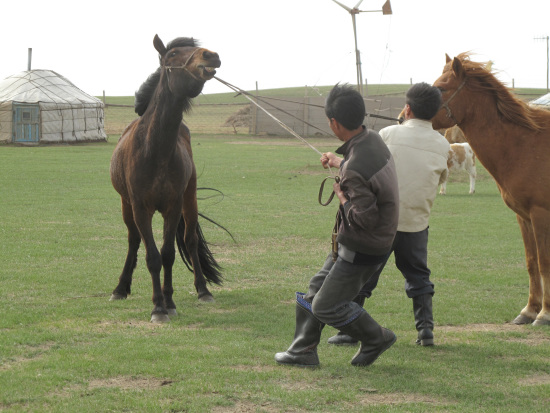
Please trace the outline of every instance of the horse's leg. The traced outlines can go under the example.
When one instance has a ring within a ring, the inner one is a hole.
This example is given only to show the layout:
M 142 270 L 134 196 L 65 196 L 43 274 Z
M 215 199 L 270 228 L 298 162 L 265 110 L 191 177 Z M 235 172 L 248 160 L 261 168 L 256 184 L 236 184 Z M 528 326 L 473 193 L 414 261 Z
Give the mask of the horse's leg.
M 169 315 L 176 315 L 176 306 L 173 300 L 173 287 L 172 282 L 173 266 L 175 259 L 175 238 L 178 225 L 181 215 L 181 208 L 175 208 L 176 213 L 167 214 L 163 215 L 164 219 L 164 226 L 163 245 L 161 249 L 162 264 L 164 271 L 164 281 L 162 289 L 167 310 Z
M 169 319 L 165 304 L 160 281 L 160 273 L 162 266 L 161 256 L 156 246 L 152 229 L 152 221 L 153 213 L 148 211 L 144 208 L 137 208 L 134 205 L 134 216 L 136 224 L 139 230 L 146 249 L 146 261 L 147 267 L 151 275 L 153 290 L 152 300 L 155 308 L 151 311 L 151 322 L 167 322 Z
M 198 247 L 197 225 L 198 219 L 198 210 L 196 194 L 196 182 L 192 179 L 189 183 L 184 195 L 183 216 L 185 223 L 185 229 L 184 242 L 189 253 L 193 269 L 194 277 L 194 284 L 198 295 L 198 299 L 203 302 L 210 302 L 214 301 L 213 297 L 206 285 L 206 280 L 202 272 L 199 258 Z
M 523 239 L 525 250 L 526 264 L 529 275 L 529 296 L 527 305 L 514 320 L 514 324 L 531 324 L 536 318 L 541 309 L 541 303 L 542 299 L 541 292 L 541 279 L 539 269 L 539 265 L 535 235 L 533 231 L 532 222 L 526 220 L 517 215 L 517 220 L 519 224 Z
M 441 184 L 439 194 L 442 195 L 446 195 L 446 185 L 447 179 L 442 183 Z
M 474 166 L 469 169 L 470 188 L 469 194 L 474 194 L 475 192 L 475 185 L 477 173 L 475 166 Z
M 128 250 L 126 260 L 121 274 L 119 278 L 119 282 L 112 294 L 110 300 L 114 300 L 125 299 L 131 292 L 132 275 L 137 263 L 137 255 L 141 239 L 139 231 L 135 224 L 131 205 L 122 200 L 122 210 L 123 220 L 127 227 L 128 231 Z
M 538 261 L 539 275 L 538 279 L 539 281 L 538 288 L 539 312 L 533 325 L 550 325 L 550 239 L 548 235 L 550 232 L 550 213 L 544 208 L 536 207 L 531 210 L 531 221 L 536 243 Z

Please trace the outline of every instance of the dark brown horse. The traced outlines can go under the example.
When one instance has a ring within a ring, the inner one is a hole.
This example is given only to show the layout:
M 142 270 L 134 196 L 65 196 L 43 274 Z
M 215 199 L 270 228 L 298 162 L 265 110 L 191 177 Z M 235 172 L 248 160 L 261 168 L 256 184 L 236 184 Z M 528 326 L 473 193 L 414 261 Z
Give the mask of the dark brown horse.
M 220 284 L 221 280 L 218 266 L 207 246 L 198 223 L 196 172 L 192 156 L 189 130 L 182 122 L 183 114 L 191 108 L 191 100 L 201 92 L 206 81 L 212 79 L 221 63 L 218 54 L 199 47 L 192 38 L 176 38 L 165 47 L 159 36 L 155 36 L 153 43 L 159 54 L 160 66 L 143 84 L 136 94 L 135 109 L 140 117 L 132 122 L 123 133 L 114 151 L 111 162 L 111 179 L 114 187 L 121 197 L 123 219 L 128 229 L 128 240 L 129 246 L 126 261 L 117 286 L 112 293 L 111 300 L 126 298 L 130 294 L 133 271 L 136 265 L 138 248 L 142 239 L 146 249 L 146 263 L 152 279 L 153 289 L 152 301 L 154 305 L 151 321 L 156 322 L 170 321 L 168 315 L 176 314 L 176 306 L 173 300 L 172 267 L 175 260 L 175 240 L 186 265 L 192 264 L 198 298 L 203 301 L 213 301 L 212 296 L 206 285 L 206 280 Z M 159 254 L 153 235 L 152 220 L 155 211 L 160 211 L 164 220 L 163 245 Z M 164 282 L 161 288 L 160 275 L 162 267 L 164 271 Z
M 495 179 L 504 202 L 516 213 L 524 242 L 527 267 L 529 274 L 529 298 L 526 306 L 513 322 L 519 324 L 550 325 L 550 111 L 532 108 L 517 98 L 495 77 L 486 64 L 472 61 L 466 52 L 452 59 L 448 57 L 442 74 L 434 83 L 443 93 L 443 107 L 432 121 L 434 129 L 448 128 L 456 124 L 460 127 L 478 159 Z

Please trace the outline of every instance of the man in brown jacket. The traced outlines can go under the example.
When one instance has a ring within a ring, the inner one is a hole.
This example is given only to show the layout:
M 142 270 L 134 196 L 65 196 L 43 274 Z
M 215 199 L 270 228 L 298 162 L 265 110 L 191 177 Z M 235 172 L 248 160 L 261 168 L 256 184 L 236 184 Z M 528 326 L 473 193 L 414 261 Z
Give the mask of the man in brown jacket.
M 350 363 L 359 366 L 370 365 L 395 342 L 397 336 L 393 332 L 380 326 L 362 307 L 352 301 L 365 283 L 379 268 L 390 253 L 398 222 L 398 187 L 395 167 L 392 155 L 376 131 L 366 129 L 362 124 L 365 114 L 365 106 L 362 96 L 349 85 L 335 85 L 327 99 L 325 110 L 332 131 L 344 143 L 336 152 L 344 156 L 343 160 L 332 153 L 323 154 L 321 162 L 324 167 L 340 167 L 339 180 L 332 187 L 340 202 L 338 229 L 338 256 L 334 262 L 330 253 L 322 269 L 310 279 L 308 293 L 296 293 L 296 326 L 294 340 L 286 351 L 275 354 L 275 360 L 281 364 L 304 366 L 318 366 L 317 348 L 324 325 L 328 324 L 361 341 L 361 347 Z
M 434 285 L 430 279 L 431 272 L 427 265 L 429 220 L 431 209 L 437 193 L 438 186 L 447 178 L 447 162 L 450 146 L 446 139 L 432 128 L 431 119 L 438 111 L 442 103 L 441 92 L 435 87 L 425 83 L 418 83 L 410 88 L 406 96 L 406 104 L 404 110 L 405 120 L 403 124 L 389 126 L 381 130 L 380 134 L 395 160 L 399 186 L 399 222 L 394 243 L 391 249 L 394 254 L 396 265 L 405 278 L 405 290 L 408 297 L 412 299 L 416 328 L 418 332 L 416 343 L 426 347 L 434 344 L 432 298 L 435 292 Z M 370 297 L 379 279 L 385 262 L 368 281 L 354 301 L 360 305 L 364 305 L 365 297 Z M 356 344 L 357 339 L 341 332 L 328 340 L 332 344 Z

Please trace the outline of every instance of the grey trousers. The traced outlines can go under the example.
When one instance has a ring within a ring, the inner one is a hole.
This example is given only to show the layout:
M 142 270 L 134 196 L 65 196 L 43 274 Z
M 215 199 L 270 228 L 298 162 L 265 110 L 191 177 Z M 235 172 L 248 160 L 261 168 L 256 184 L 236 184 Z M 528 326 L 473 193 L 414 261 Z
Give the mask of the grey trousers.
M 362 307 L 352 301 L 367 281 L 379 268 L 381 264 L 371 265 L 363 265 L 353 264 L 339 257 L 334 263 L 330 253 L 322 268 L 309 282 L 309 289 L 304 297 L 305 301 L 310 302 L 313 315 L 321 322 L 337 328 L 344 326 L 352 322 L 364 311 Z

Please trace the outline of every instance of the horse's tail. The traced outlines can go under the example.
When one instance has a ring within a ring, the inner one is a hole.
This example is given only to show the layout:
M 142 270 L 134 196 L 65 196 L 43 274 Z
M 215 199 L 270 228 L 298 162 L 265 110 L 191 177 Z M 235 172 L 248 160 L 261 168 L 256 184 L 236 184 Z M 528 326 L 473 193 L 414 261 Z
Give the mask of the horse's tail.
M 221 266 L 218 264 L 208 246 L 199 223 L 197 221 L 197 229 L 199 262 L 204 276 L 209 283 L 222 284 Z M 184 239 L 185 233 L 185 222 L 182 215 L 179 222 L 176 235 L 176 241 L 179 252 L 182 259 L 189 271 L 193 271 L 189 253 Z M 212 222 L 216 223 L 202 214 L 198 214 L 202 217 Z

